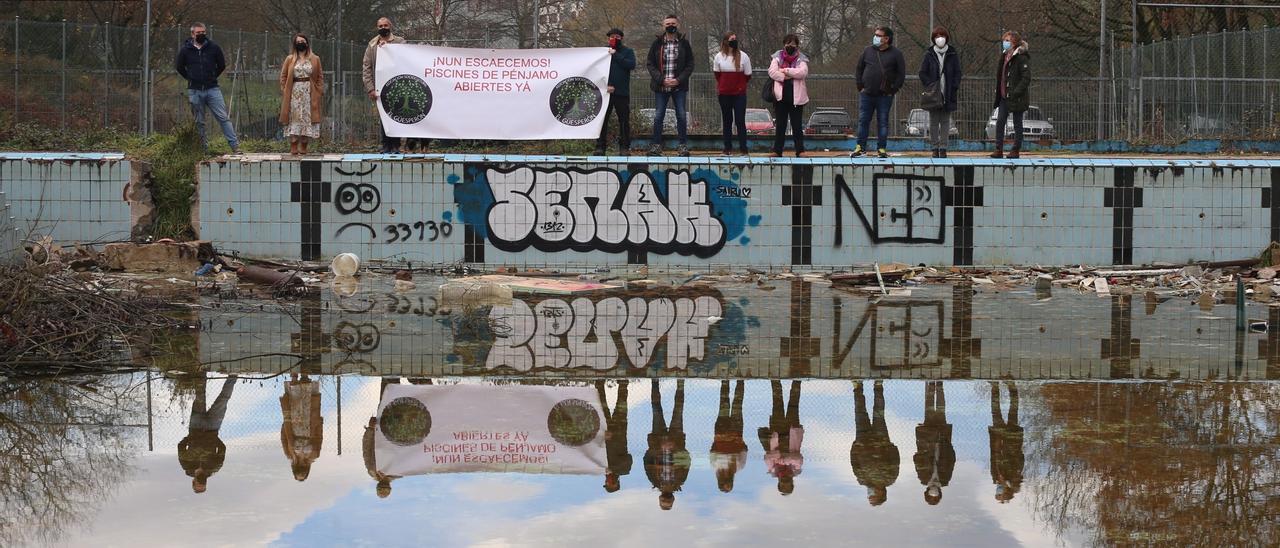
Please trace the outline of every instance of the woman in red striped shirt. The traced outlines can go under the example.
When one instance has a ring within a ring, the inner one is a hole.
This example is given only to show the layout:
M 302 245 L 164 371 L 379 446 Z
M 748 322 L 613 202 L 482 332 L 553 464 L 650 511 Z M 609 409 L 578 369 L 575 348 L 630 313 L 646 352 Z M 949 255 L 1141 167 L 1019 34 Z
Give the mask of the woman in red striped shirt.
M 752 68 L 749 56 L 740 49 L 737 35 L 733 32 L 727 32 L 723 35 L 720 45 L 720 51 L 713 60 L 713 72 L 716 78 L 718 97 L 723 119 L 722 127 L 724 143 L 723 153 L 727 156 L 732 154 L 733 128 L 736 124 L 740 154 L 748 154 L 746 131 L 747 85 L 751 77 Z

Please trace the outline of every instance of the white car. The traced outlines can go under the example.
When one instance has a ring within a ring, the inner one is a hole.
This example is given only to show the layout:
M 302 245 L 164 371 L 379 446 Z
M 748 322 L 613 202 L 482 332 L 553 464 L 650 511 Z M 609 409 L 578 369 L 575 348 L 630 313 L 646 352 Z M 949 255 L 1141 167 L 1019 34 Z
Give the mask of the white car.
M 1023 115 L 1023 139 L 1038 140 L 1054 139 L 1056 135 L 1052 122 L 1052 118 L 1045 118 L 1040 108 L 1032 105 Z M 986 137 L 993 140 L 997 137 L 995 128 L 998 116 L 998 109 L 994 109 L 986 125 Z M 1004 132 L 1006 139 L 1014 136 L 1013 117 L 1010 113 Z
M 907 119 L 904 120 L 904 133 L 906 136 L 928 138 L 929 136 L 929 113 L 923 109 L 912 109 L 909 114 Z M 950 120 L 950 124 L 948 133 L 950 137 L 958 137 L 959 132 L 955 122 L 954 113 Z

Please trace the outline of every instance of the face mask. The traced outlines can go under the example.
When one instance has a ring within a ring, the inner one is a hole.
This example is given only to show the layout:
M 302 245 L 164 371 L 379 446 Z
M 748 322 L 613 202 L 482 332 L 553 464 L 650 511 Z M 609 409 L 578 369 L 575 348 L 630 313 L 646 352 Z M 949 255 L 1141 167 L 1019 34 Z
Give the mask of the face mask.
M 383 37 L 388 37 L 391 33 L 391 29 L 387 28 L 382 28 L 378 29 L 378 34 Z
M 196 34 L 195 37 L 195 42 L 199 44 L 204 44 L 207 40 L 207 36 L 204 34 Z
M 728 43 L 729 47 L 733 49 L 737 49 L 739 44 L 737 39 L 733 39 L 728 41 Z
M 1011 49 L 1012 47 L 1012 43 L 1008 40 L 1004 40 L 1002 43 L 1002 51 L 1007 51 Z
M 299 52 L 305 52 L 307 49 L 307 44 L 305 43 L 295 43 L 295 50 Z
M 620 43 L 621 42 L 619 38 L 610 38 L 609 40 L 609 44 L 610 48 L 616 49 L 617 47 Z
M 678 31 L 678 27 L 673 25 L 670 25 L 665 27 L 665 29 L 666 33 L 670 34 L 674 34 Z
M 790 55 L 795 55 L 797 48 L 796 46 L 786 46 L 784 49 L 787 54 Z
M 934 39 L 934 42 L 938 48 L 945 47 L 947 41 L 945 37 L 939 36 Z
M 872 44 L 877 47 L 881 46 L 883 42 L 882 43 L 882 39 L 880 36 L 876 35 L 877 36 L 873 36 L 873 40 Z

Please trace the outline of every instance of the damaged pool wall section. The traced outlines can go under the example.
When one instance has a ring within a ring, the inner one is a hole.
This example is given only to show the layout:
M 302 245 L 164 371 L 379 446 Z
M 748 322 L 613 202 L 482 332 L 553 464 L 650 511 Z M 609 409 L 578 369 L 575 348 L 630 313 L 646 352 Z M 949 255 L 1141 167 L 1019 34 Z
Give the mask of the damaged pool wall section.
M 1280 232 L 1280 202 L 1272 198 L 1280 182 L 1280 162 L 1266 160 L 1210 161 L 1089 159 L 1019 161 L 894 159 L 886 162 L 827 159 L 785 161 L 637 158 L 590 162 L 560 158 L 452 156 L 427 161 L 349 156 L 323 160 L 218 161 L 201 166 L 198 213 L 200 237 L 252 257 L 321 260 L 349 251 L 365 259 L 500 266 L 591 268 L 646 264 L 697 269 L 741 266 L 838 268 L 874 262 L 943 265 L 1094 264 L 1098 265 L 1235 259 L 1254 256 Z
M 128 161 L 120 154 L 0 154 L 0 257 L 14 258 L 25 241 L 49 237 L 59 244 L 128 240 L 152 219 L 148 193 L 129 188 L 145 181 L 146 165 Z

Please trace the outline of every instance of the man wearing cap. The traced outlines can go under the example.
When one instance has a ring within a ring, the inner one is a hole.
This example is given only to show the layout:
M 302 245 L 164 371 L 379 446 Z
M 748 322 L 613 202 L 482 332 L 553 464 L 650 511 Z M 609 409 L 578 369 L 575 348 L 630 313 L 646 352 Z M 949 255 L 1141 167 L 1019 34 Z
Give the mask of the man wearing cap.
M 630 148 L 630 106 L 629 102 L 631 73 L 636 67 L 636 57 L 633 49 L 623 45 L 624 32 L 618 28 L 612 28 L 607 33 L 611 62 L 607 86 L 610 97 L 604 122 L 596 145 L 595 154 L 601 156 L 606 154 L 608 121 L 610 112 L 616 112 L 618 119 L 619 147 L 619 155 L 627 155 Z

